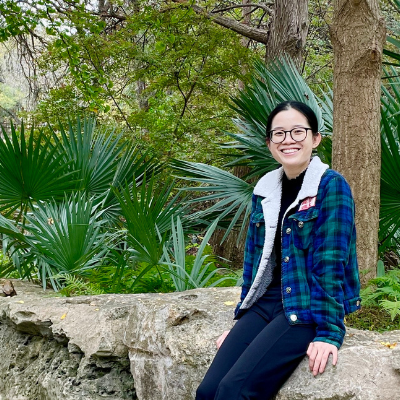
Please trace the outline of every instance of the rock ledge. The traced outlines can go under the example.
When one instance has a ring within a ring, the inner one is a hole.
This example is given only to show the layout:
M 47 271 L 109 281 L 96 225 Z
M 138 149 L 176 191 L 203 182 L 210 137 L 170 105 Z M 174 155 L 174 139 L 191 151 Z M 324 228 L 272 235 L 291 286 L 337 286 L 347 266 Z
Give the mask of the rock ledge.
M 181 293 L 159 294 L 83 296 L 71 298 L 59 297 L 32 284 L 15 280 L 16 297 L 0 297 L 0 344 L 2 351 L 2 361 L 0 365 L 0 400 L 122 400 L 129 399 L 152 400 L 193 400 L 195 391 L 216 351 L 215 340 L 222 331 L 231 327 L 234 307 L 239 296 L 240 288 L 197 289 Z M 278 394 L 276 400 L 389 400 L 400 399 L 400 330 L 383 334 L 348 329 L 344 344 L 339 353 L 338 367 L 329 366 L 324 374 L 315 378 L 310 374 L 306 358 Z M 399 343 L 393 350 L 380 342 Z

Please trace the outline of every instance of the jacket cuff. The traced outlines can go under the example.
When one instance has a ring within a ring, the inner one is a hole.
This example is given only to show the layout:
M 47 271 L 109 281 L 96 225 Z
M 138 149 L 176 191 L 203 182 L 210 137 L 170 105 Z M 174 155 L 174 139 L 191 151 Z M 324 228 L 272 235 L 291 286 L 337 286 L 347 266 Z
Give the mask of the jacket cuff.
M 313 342 L 322 342 L 329 343 L 336 346 L 339 350 L 343 342 L 343 338 L 332 337 L 322 336 L 318 336 L 314 338 Z
M 346 315 L 356 311 L 360 309 L 361 307 L 361 297 L 356 297 L 348 300 L 344 300 L 343 304 L 344 306 L 344 310 Z

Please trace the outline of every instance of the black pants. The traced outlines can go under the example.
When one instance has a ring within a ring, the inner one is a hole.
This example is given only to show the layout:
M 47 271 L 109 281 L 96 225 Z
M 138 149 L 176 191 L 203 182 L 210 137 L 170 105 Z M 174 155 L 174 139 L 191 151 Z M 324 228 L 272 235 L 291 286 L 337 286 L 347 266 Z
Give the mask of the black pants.
M 208 371 L 196 393 L 196 400 L 242 400 L 246 399 L 259 400 L 267 400 L 272 398 L 295 369 L 306 354 L 309 343 L 316 337 L 315 325 L 290 325 L 286 319 L 283 310 L 280 289 L 269 291 L 238 320 L 218 351 Z

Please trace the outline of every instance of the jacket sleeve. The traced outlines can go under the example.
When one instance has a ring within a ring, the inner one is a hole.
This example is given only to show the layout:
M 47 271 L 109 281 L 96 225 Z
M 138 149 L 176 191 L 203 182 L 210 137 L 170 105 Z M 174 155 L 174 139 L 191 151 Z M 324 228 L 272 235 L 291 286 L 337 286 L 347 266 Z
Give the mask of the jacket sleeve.
M 348 263 L 352 246 L 355 246 L 355 213 L 354 202 L 349 185 L 341 175 L 332 178 L 326 185 L 321 203 L 319 214 L 315 224 L 315 231 L 312 276 L 311 299 L 311 310 L 313 318 L 317 326 L 315 340 L 333 344 L 339 348 L 342 345 L 345 333 L 344 318 L 345 314 L 344 305 L 344 294 L 343 287 L 345 283 L 345 268 L 357 269 L 353 275 L 358 277 L 357 262 L 352 265 Z M 359 281 L 354 283 L 359 285 Z
M 257 196 L 253 194 L 252 199 L 252 206 L 249 225 L 246 238 L 244 254 L 243 275 L 242 291 L 241 292 L 240 301 L 237 305 L 235 309 L 235 320 L 238 316 L 239 309 L 242 303 L 251 287 L 253 270 L 254 252 L 255 245 L 254 240 L 254 230 L 251 225 L 251 216 L 256 208 L 257 200 Z

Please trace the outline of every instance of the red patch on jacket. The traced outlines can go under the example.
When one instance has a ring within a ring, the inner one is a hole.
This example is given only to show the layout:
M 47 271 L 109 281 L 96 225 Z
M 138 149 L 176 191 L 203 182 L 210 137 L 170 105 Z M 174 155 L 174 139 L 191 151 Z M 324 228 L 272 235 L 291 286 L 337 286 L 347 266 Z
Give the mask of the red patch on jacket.
M 301 204 L 299 210 L 300 211 L 309 209 L 310 207 L 314 207 L 316 203 L 316 196 L 312 197 L 309 197 L 304 200 Z

